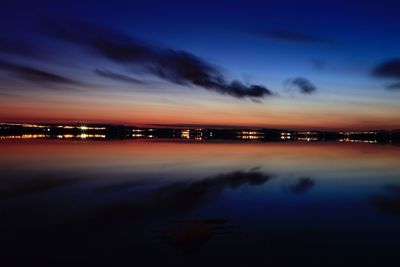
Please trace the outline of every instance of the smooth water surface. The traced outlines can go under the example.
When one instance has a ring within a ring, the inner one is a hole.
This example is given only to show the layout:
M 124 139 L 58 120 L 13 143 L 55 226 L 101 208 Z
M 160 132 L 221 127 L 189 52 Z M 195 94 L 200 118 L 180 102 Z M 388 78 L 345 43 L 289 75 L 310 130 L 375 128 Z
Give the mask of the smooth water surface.
M 246 266 L 250 265 L 291 266 L 324 266 L 357 265 L 385 266 L 398 262 L 400 233 L 400 147 L 392 145 L 329 143 L 262 143 L 202 142 L 163 140 L 91 141 L 27 140 L 2 140 L 0 144 L 0 200 L 2 255 L 4 266 L 30 265 L 45 266 L 156 266 Z

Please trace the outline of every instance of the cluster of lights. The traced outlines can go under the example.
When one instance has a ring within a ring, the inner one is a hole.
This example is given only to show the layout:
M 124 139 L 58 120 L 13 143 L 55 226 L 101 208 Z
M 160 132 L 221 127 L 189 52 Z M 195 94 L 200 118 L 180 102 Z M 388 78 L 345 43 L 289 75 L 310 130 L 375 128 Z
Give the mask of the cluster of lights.
M 375 134 L 376 136 L 377 132 L 372 131 L 360 132 L 355 132 L 351 131 L 349 132 L 339 132 L 340 134 L 345 135 L 355 135 L 370 134 Z
M 264 133 L 253 131 L 241 131 L 240 134 L 245 135 L 260 135 Z
M 143 130 L 141 129 L 132 129 L 133 134 L 132 135 L 133 138 L 140 138 L 145 137 L 145 134 L 143 134 Z
M 337 141 L 341 142 L 345 142 L 360 143 L 369 143 L 373 144 L 377 143 L 377 140 L 358 140 L 354 139 L 344 138 L 345 139 L 340 139 Z
M 95 138 L 102 138 L 102 139 L 106 138 L 106 135 L 94 134 L 82 134 L 76 135 L 66 134 L 64 135 L 57 135 L 56 138 L 59 139 L 69 139 L 76 138 L 80 139 Z M 23 135 L 4 136 L 0 136 L 0 139 L 32 139 L 45 138 L 49 138 L 52 136 L 41 134 L 25 134 Z
M 314 141 L 318 141 L 318 138 L 316 137 L 300 137 L 296 139 L 299 141 L 308 141 L 306 142 Z
M 44 138 L 48 137 L 47 135 L 39 134 L 25 134 L 23 135 L 7 136 L 0 136 L 0 139 L 33 139 Z
M 107 128 L 105 127 L 91 127 L 84 125 L 79 126 L 63 125 L 57 125 L 53 127 L 67 129 L 79 129 L 83 131 L 88 130 L 104 130 Z M 0 125 L 16 126 L 20 126 L 26 128 L 48 128 L 47 130 L 49 131 L 51 126 L 49 125 L 28 124 L 26 123 L 21 124 L 13 123 L 0 123 Z
M 280 139 L 281 138 L 283 140 L 287 140 L 292 138 L 291 135 L 291 133 L 287 132 L 282 132 L 281 135 Z
M 1 125 L 19 126 L 27 128 L 43 128 L 48 127 L 48 126 L 33 124 L 26 124 L 10 123 L 1 123 Z
M 262 136 L 247 135 L 246 135 L 239 137 L 239 138 L 247 140 L 251 140 L 262 139 Z
M 262 132 L 252 131 L 239 131 L 238 134 L 238 139 L 249 140 L 254 140 L 261 139 L 263 138 L 263 134 Z
M 57 138 L 60 139 L 65 139 L 63 138 L 68 139 L 76 137 L 75 136 L 70 134 L 67 134 L 63 135 L 57 135 Z
M 297 132 L 298 135 L 317 135 L 320 133 L 316 132 L 305 131 L 301 132 Z
M 190 129 L 181 130 L 180 135 L 181 138 L 187 139 L 194 138 L 196 140 L 204 140 L 204 133 L 202 128 L 197 128 L 199 129 L 190 130 Z M 210 131 L 210 136 L 212 136 L 212 134 Z M 192 130 L 192 135 L 191 137 L 191 132 Z
M 78 129 L 83 130 L 81 131 L 92 130 L 104 130 L 107 128 L 105 127 L 91 127 L 83 125 L 81 126 L 75 127 Z
M 95 127 L 84 125 L 42 125 L 26 123 L 16 123 L 12 124 L 8 123 L 0 123 L 0 128 L 9 128 L 9 126 L 16 126 L 28 128 L 42 128 L 45 132 L 50 132 L 52 128 L 69 129 L 75 129 L 80 130 L 80 134 L 76 135 L 72 134 L 60 134 L 55 136 L 57 139 L 68 139 L 75 138 L 79 139 L 96 138 L 106 138 L 106 135 L 102 134 L 89 134 L 88 132 L 92 130 L 106 130 L 106 127 Z M 289 132 L 285 131 L 280 133 L 280 139 L 284 140 L 315 141 L 319 141 L 319 132 L 311 131 Z M 351 139 L 351 135 L 377 135 L 378 133 L 374 131 L 356 132 L 358 131 L 343 131 L 338 133 L 345 136 L 337 141 L 343 142 L 366 143 L 377 143 L 377 140 L 367 140 Z M 205 135 L 213 136 L 213 132 L 209 131 L 204 132 L 204 129 L 199 128 L 197 129 L 185 129 L 180 131 L 181 138 L 190 139 L 191 137 L 198 141 L 208 137 Z M 247 140 L 255 140 L 264 138 L 264 133 L 256 130 L 245 130 L 241 131 L 237 131 L 237 138 Z M 44 134 L 27 134 L 7 136 L 0 136 L 0 139 L 25 139 L 48 138 L 55 137 L 53 136 L 47 135 L 51 133 Z M 154 129 L 132 129 L 132 138 L 155 138 Z
M 105 135 L 95 134 L 79 134 L 81 135 L 77 135 L 76 138 L 84 139 L 91 138 L 106 138 L 106 136 Z

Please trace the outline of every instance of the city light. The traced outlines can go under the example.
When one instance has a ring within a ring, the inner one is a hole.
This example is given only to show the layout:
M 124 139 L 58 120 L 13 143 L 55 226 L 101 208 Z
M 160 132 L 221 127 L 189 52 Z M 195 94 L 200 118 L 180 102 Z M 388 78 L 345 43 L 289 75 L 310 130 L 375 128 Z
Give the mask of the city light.
M 181 137 L 184 138 L 189 139 L 190 137 L 190 130 L 182 130 L 181 133 Z

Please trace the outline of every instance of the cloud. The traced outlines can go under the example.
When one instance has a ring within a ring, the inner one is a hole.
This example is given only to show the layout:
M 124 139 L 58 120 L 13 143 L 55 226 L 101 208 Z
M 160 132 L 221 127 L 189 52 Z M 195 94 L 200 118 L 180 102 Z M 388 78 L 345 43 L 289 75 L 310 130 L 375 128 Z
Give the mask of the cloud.
M 400 90 L 400 59 L 392 59 L 381 63 L 374 68 L 371 74 L 375 77 L 380 78 L 393 79 L 397 80 L 395 83 L 387 85 L 385 88 L 388 90 Z
M 300 77 L 292 79 L 290 79 L 285 81 L 285 85 L 286 85 L 288 89 L 296 89 L 300 91 L 301 93 L 306 94 L 311 94 L 316 92 L 317 91 L 317 87 L 311 83 L 308 79 Z
M 314 186 L 315 182 L 311 178 L 307 177 L 301 177 L 303 178 L 299 178 L 295 185 L 290 186 L 290 190 L 294 193 L 300 194 L 304 193 L 308 191 Z
M 99 76 L 117 81 L 125 82 L 129 83 L 138 84 L 144 84 L 144 82 L 138 79 L 125 75 L 117 73 L 104 69 L 95 69 L 94 72 Z
M 387 90 L 400 90 L 400 82 L 392 84 L 391 84 L 387 86 L 386 87 Z
M 263 31 L 258 31 L 256 34 L 261 37 L 272 39 L 274 39 L 287 42 L 300 43 L 327 43 L 330 41 L 329 40 L 316 36 L 310 35 L 306 33 L 295 32 L 291 31 L 281 30 L 261 30 Z
M 384 78 L 391 78 L 400 79 L 400 59 L 391 59 L 393 60 L 388 60 L 382 63 L 375 67 L 372 73 L 375 77 Z
M 29 81 L 43 83 L 57 83 L 69 85 L 83 85 L 83 83 L 68 78 L 60 75 L 41 70 L 31 67 L 5 61 L 0 60 L 0 70 L 11 73 L 16 76 Z
M 117 32 L 80 22 L 73 21 L 66 23 L 51 23 L 50 28 L 46 31 L 52 36 L 76 44 L 95 52 L 99 55 L 120 64 L 131 66 L 133 70 L 139 75 L 145 73 L 152 75 L 169 82 L 180 85 L 196 86 L 225 95 L 229 95 L 238 98 L 261 98 L 274 95 L 269 89 L 261 85 L 248 85 L 236 80 L 229 82 L 224 76 L 221 71 L 214 66 L 200 58 L 194 55 L 184 51 L 171 49 L 152 45 Z

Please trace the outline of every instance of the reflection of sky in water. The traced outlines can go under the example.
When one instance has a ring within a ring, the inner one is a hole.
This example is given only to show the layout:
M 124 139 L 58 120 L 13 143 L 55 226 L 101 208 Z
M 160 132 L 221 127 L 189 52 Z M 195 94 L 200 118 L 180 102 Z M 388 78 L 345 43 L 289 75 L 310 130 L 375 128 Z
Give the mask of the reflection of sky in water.
M 45 140 L 41 141 L 2 141 L 0 156 L 0 208 L 2 212 L 2 235 L 9 246 L 8 256 L 23 252 L 27 256 L 21 260 L 44 260 L 38 251 L 47 251 L 45 261 L 55 263 L 64 259 L 108 263 L 135 262 L 147 259 L 150 263 L 171 262 L 182 265 L 187 259 L 202 265 L 212 258 L 217 262 L 245 263 L 249 258 L 255 262 L 312 264 L 310 257 L 317 263 L 328 257 L 335 263 L 371 263 L 394 259 L 400 232 L 397 225 L 400 221 L 400 169 L 399 164 L 400 150 L 397 146 L 379 145 L 324 143 L 207 143 L 160 141 L 67 142 L 62 141 Z M 210 218 L 219 218 L 225 222 L 220 225 L 209 223 Z M 200 237 L 187 243 L 188 233 Z M 195 253 L 184 254 L 185 248 L 197 249 Z

